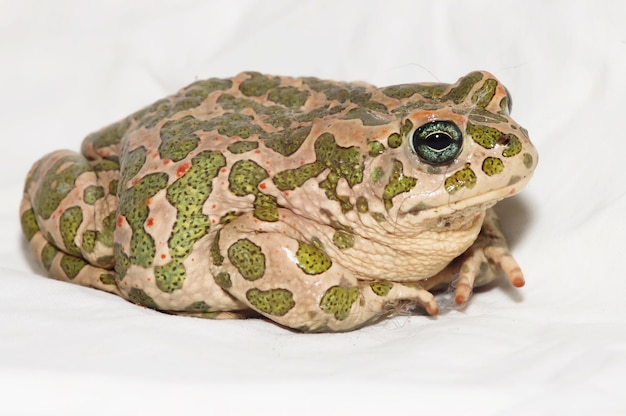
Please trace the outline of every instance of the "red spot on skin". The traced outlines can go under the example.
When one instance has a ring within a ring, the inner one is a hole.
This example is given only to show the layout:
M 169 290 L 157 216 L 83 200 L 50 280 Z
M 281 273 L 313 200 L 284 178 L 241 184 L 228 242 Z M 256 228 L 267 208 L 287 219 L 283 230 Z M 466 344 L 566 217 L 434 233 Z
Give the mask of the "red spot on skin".
M 177 169 L 176 173 L 178 177 L 180 177 L 184 175 L 189 169 L 191 166 L 191 164 L 190 163 L 186 163 L 181 165 L 177 168 Z
M 302 159 L 299 164 L 301 165 L 301 166 L 305 164 L 305 163 Z
M 289 191 L 285 191 L 284 193 L 285 197 L 288 197 L 289 195 Z
M 212 224 L 216 224 L 216 220 L 214 219 L 212 219 L 211 222 Z
M 164 159 L 163 161 L 163 165 L 167 165 L 172 161 L 169 159 Z
M 259 232 L 263 232 L 263 227 L 259 227 L 258 230 Z
M 149 199 L 145 199 L 147 200 L 145 201 L 147 205 L 150 205 L 151 203 L 151 198 L 147 198 Z
M 123 225 L 123 218 L 120 214 L 117 219 L 117 226 L 120 227 Z
M 166 257 L 166 255 L 165 254 L 161 254 L 160 258 L 161 256 L 161 259 L 165 259 Z
M 151 217 L 147 219 L 146 224 L 147 227 L 150 227 L 154 225 L 154 219 Z
M 194 262 L 195 260 L 195 258 L 191 258 L 191 261 Z
M 223 168 L 219 171 L 222 173 L 227 173 L 228 169 L 227 168 Z
M 260 154 L 261 152 L 261 151 L 257 149 L 257 150 L 254 151 L 255 154 Z
M 134 178 L 131 182 L 133 186 L 137 184 L 139 182 L 139 178 Z
M 213 204 L 211 208 L 214 209 L 216 209 L 217 205 L 216 207 L 216 204 Z
M 259 188 L 262 189 L 266 189 L 267 187 L 265 182 L 263 182 L 259 184 Z

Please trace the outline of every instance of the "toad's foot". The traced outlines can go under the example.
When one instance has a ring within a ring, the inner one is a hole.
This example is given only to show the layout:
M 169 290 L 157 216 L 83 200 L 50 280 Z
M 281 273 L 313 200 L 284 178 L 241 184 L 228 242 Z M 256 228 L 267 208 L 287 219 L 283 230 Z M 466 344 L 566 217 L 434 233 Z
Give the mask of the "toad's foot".
M 499 277 L 502 270 L 512 285 L 518 288 L 524 286 L 525 280 L 520 267 L 510 252 L 501 228 L 499 219 L 493 210 L 488 209 L 481 231 L 476 241 L 459 259 L 461 266 L 455 290 L 455 304 L 461 305 L 467 302 L 471 295 L 473 288 L 485 285 Z

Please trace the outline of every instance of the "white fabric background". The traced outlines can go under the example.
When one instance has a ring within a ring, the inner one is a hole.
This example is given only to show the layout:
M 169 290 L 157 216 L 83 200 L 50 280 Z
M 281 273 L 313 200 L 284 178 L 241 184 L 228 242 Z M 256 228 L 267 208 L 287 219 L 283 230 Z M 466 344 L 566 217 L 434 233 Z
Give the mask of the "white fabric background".
M 626 195 L 624 108 L 626 87 L 626 3 L 617 1 L 340 1 L 178 0 L 0 1 L 0 200 L 0 415 L 217 414 L 331 414 L 338 413 L 528 415 L 626 414 L 626 325 L 624 256 Z M 527 277 L 527 286 L 516 292 L 504 282 L 477 294 L 466 309 L 449 311 L 436 318 L 404 316 L 347 334 L 300 335 L 263 321 L 214 321 L 170 316 L 144 309 L 105 293 L 47 279 L 32 260 L 19 230 L 18 211 L 23 179 L 33 161 L 56 148 L 78 149 L 84 135 L 184 86 L 195 79 L 231 75 L 247 69 L 282 75 L 308 75 L 341 80 L 364 80 L 380 85 L 421 81 L 451 82 L 475 68 L 493 71 L 513 94 L 513 116 L 529 130 L 540 154 L 539 168 L 526 191 L 499 206 L 512 248 Z

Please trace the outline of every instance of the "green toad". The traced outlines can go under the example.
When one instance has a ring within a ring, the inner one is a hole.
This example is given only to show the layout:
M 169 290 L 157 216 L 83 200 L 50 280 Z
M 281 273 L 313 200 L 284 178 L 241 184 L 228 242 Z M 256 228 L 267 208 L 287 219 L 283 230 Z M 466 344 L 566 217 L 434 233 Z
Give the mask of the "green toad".
M 523 273 L 510 254 L 491 207 L 498 201 L 517 193 L 529 180 L 537 164 L 537 154 L 524 129 L 509 117 L 511 102 L 505 88 L 488 72 L 472 72 L 453 84 L 419 83 L 378 88 L 367 84 L 272 76 L 247 71 L 232 78 L 199 81 L 85 138 L 81 153 L 59 150 L 37 161 L 27 177 L 21 212 L 22 227 L 36 258 L 51 277 L 111 292 L 141 305 L 174 314 L 218 318 L 264 316 L 282 325 L 303 331 L 347 331 L 391 315 L 403 305 L 421 305 L 430 315 L 439 312 L 432 292 L 454 284 L 456 303 L 464 304 L 475 286 L 487 284 L 503 272 L 515 287 L 524 285 Z

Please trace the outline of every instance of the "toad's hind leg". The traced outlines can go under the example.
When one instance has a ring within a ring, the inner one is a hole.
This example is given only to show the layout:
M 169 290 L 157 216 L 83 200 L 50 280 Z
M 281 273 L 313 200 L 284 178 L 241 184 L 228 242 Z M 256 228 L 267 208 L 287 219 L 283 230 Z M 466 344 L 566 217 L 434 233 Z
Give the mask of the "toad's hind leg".
M 214 249 L 219 248 L 219 253 L 213 252 L 214 264 L 213 275 L 217 284 L 245 305 L 280 324 L 306 332 L 337 331 L 348 331 L 380 319 L 398 311 L 398 305 L 406 302 L 423 306 L 431 314 L 437 314 L 438 308 L 433 296 L 418 283 L 402 284 L 382 281 L 370 282 L 359 279 L 357 274 L 341 265 L 339 261 L 329 255 L 321 241 L 315 238 L 307 239 L 300 232 L 303 226 L 297 230 L 286 225 L 299 219 L 285 210 L 278 209 L 282 222 L 267 223 L 258 221 L 250 214 L 241 216 L 223 228 Z
M 51 153 L 35 163 L 27 177 L 20 213 L 22 229 L 36 258 L 50 277 L 119 294 L 116 283 L 116 275 L 113 270 L 113 238 L 117 206 L 116 190 L 119 167 L 116 161 L 105 160 L 89 161 L 81 155 L 70 151 L 63 150 Z

